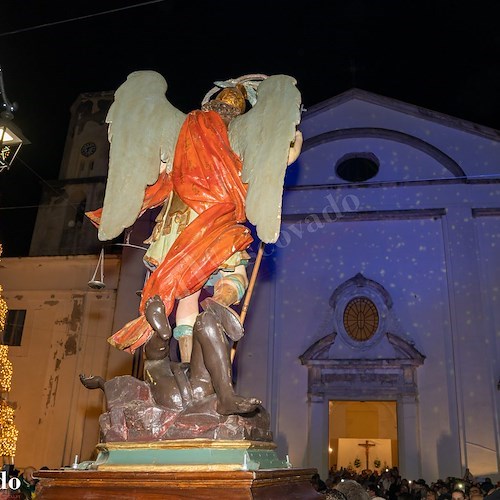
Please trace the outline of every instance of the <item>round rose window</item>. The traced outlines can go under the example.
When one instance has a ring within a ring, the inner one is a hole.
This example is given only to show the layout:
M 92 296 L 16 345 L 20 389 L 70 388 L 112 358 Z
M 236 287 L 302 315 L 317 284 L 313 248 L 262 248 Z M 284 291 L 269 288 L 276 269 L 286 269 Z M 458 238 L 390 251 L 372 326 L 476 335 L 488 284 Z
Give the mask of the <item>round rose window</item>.
M 343 316 L 343 321 L 346 332 L 353 340 L 360 341 L 366 341 L 373 337 L 379 325 L 379 318 L 378 311 L 374 303 L 369 299 L 365 297 L 356 297 L 346 305 Z

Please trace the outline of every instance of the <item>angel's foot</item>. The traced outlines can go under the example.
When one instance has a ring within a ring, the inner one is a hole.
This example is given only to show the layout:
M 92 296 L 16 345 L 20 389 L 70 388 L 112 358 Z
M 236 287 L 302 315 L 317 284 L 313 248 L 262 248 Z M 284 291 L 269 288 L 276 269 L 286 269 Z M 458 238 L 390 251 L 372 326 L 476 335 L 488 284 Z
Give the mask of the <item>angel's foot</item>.
M 104 390 L 104 386 L 105 382 L 103 378 L 99 376 L 87 376 L 83 374 L 80 374 L 80 380 L 83 385 L 88 389 L 98 389 Z
M 236 342 L 242 338 L 244 334 L 244 330 L 239 318 L 235 311 L 229 307 L 222 304 L 216 301 L 211 297 L 207 297 L 201 304 L 204 310 L 211 311 L 216 316 L 217 320 L 222 326 L 223 329 L 230 339 Z
M 217 406 L 217 412 L 222 415 L 242 414 L 246 414 L 251 413 L 257 409 L 262 403 L 261 401 L 255 398 L 246 398 L 233 394 L 231 396 L 223 398 L 218 397 Z
M 162 339 L 166 340 L 170 338 L 172 334 L 172 331 L 165 311 L 165 307 L 163 302 L 159 296 L 155 294 L 155 296 L 147 300 L 145 310 L 145 316 L 148 322 L 151 326 L 158 334 Z

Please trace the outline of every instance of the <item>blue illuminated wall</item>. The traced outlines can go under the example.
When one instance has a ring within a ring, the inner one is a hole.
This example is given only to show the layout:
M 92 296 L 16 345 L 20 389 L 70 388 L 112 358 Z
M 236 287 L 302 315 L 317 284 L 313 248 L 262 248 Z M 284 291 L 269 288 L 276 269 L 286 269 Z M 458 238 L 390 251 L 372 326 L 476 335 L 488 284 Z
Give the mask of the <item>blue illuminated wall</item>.
M 423 477 L 430 481 L 449 476 L 462 476 L 466 466 L 476 475 L 497 477 L 499 464 L 499 393 L 500 317 L 499 306 L 500 268 L 500 136 L 497 131 L 355 89 L 305 111 L 301 127 L 305 140 L 302 154 L 287 173 L 283 207 L 282 233 L 276 245 L 267 247 L 239 354 L 239 391 L 262 397 L 272 416 L 276 441 L 282 454 L 289 454 L 293 464 L 318 467 L 322 475 L 326 475 L 328 446 L 327 405 L 331 395 L 326 388 L 323 400 L 311 396 L 308 386 L 308 370 L 298 358 L 320 338 L 335 332 L 335 312 L 328 301 L 336 289 L 358 273 L 380 284 L 392 298 L 390 332 L 409 343 L 426 358 L 424 364 L 416 369 L 416 397 L 411 401 L 398 398 L 400 467 L 408 479 Z M 377 175 L 363 182 L 351 183 L 338 177 L 334 166 L 349 155 L 372 155 L 380 165 Z M 352 347 L 339 335 L 327 354 L 333 360 L 381 360 L 395 356 L 387 343 L 380 342 L 368 349 Z M 363 387 L 353 387 L 352 399 L 358 399 Z

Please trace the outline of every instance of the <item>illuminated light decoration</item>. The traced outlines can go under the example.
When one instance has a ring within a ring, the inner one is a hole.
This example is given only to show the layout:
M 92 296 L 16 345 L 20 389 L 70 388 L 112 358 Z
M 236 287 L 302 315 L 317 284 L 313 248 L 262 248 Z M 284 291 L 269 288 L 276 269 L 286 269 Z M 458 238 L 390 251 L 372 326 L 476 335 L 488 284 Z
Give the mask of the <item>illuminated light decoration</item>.
M 0 153 L 0 162 L 1 160 L 2 164 L 6 164 L 7 160 L 10 155 L 11 151 L 10 147 L 6 145 L 4 145 L 1 150 Z
M 13 122 L 14 115 L 13 114 L 17 107 L 16 103 L 12 103 L 8 100 L 4 87 L 2 70 L 0 66 L 0 174 L 4 169 L 9 169 L 23 144 L 29 144 L 29 142 L 23 135 L 21 131 Z
M 13 463 L 13 458 L 15 457 L 18 437 L 18 431 L 14 422 L 14 409 L 4 400 L 0 400 L 0 455 L 11 458 Z
M 0 401 L 0 456 L 5 457 L 13 464 L 16 451 L 18 432 L 14 422 L 14 409 L 8 404 L 8 395 L 11 389 L 13 370 L 12 362 L 8 358 L 9 346 L 2 344 L 0 346 L 0 390 L 1 394 Z M 5 328 L 8 309 L 7 305 L 2 296 L 2 288 L 0 284 L 0 332 L 3 341 L 3 332 Z M 2 246 L 0 243 L 0 257 L 2 253 Z
M 2 333 L 5 327 L 5 324 L 8 310 L 7 305 L 5 301 L 2 296 L 3 289 L 1 285 L 0 286 L 0 333 Z M 0 246 L 0 256 L 1 256 L 3 249 L 1 243 Z
M 3 290 L 0 284 L 0 332 L 4 331 L 5 326 L 6 318 L 8 310 L 7 305 L 5 301 L 1 296 Z M 0 255 L 1 253 L 1 245 L 0 247 Z
M 21 147 L 26 140 L 25 140 L 20 132 L 14 124 L 3 116 L 4 114 L 2 111 L 0 121 L 0 172 L 9 168 L 16 157 Z
M 8 359 L 9 347 L 6 345 L 0 345 L 0 391 L 3 393 L 8 393 L 11 389 L 11 385 L 13 370 L 11 361 Z

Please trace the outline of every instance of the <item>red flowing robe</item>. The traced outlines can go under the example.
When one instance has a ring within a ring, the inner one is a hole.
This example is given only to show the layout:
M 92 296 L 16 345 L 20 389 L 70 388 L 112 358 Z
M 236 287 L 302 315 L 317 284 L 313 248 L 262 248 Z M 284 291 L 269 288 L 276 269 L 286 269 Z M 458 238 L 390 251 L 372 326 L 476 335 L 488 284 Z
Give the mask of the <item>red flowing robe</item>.
M 150 338 L 153 332 L 144 315 L 145 306 L 148 299 L 156 295 L 160 296 L 164 303 L 167 316 L 172 310 L 176 300 L 190 295 L 201 288 L 213 272 L 217 270 L 231 255 L 248 247 L 252 240 L 249 230 L 241 223 L 245 221 L 245 207 L 246 185 L 241 182 L 241 159 L 231 150 L 226 125 L 215 111 L 193 111 L 187 117 L 180 131 L 174 157 L 172 174 L 161 174 L 155 184 L 147 188 L 141 212 L 149 208 L 153 208 L 167 199 L 174 190 L 184 202 L 198 214 L 177 238 L 164 259 L 150 277 L 144 287 L 140 308 L 140 316 L 127 324 L 107 340 L 118 349 L 133 352 Z M 94 223 L 98 223 L 101 210 L 87 214 Z

